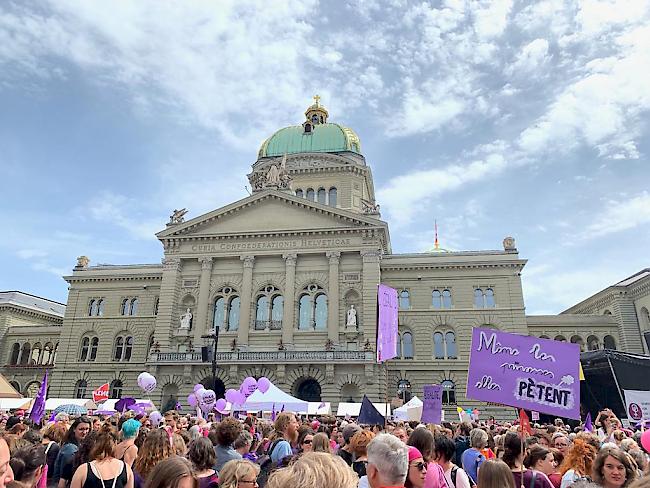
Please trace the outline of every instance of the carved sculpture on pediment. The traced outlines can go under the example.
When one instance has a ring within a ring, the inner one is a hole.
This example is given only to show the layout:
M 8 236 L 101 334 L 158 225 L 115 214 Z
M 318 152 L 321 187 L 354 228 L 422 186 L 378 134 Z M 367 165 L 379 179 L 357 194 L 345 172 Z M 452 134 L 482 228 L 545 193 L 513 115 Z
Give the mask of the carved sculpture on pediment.
M 90 260 L 87 256 L 83 255 L 77 258 L 77 261 L 76 268 L 87 268 L 90 261 Z
M 286 167 L 286 155 L 284 155 L 279 165 L 273 162 L 267 167 L 263 167 L 255 171 L 248 176 L 253 191 L 258 191 L 269 188 L 282 189 L 280 190 L 290 189 L 292 179 Z
M 374 201 L 371 201 L 363 199 L 361 200 L 362 206 L 362 213 L 367 214 L 379 214 L 380 212 L 380 205 Z
M 170 221 L 169 219 L 168 225 L 172 225 L 179 224 L 184 222 L 184 217 L 187 213 L 189 211 L 185 208 L 181 209 L 174 209 L 171 215 L 170 216 Z

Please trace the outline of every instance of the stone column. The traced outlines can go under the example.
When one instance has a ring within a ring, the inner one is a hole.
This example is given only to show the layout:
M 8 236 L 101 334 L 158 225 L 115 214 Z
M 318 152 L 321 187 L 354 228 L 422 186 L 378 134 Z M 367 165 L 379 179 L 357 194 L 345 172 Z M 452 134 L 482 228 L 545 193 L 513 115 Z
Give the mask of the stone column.
M 159 299 L 158 314 L 156 318 L 155 327 L 154 340 L 159 343 L 162 351 L 168 351 L 171 344 L 171 332 L 179 327 L 179 318 L 175 310 L 179 299 L 181 275 L 181 259 L 177 257 L 167 257 L 163 259 L 163 272 Z
M 364 337 L 372 344 L 376 344 L 376 326 L 377 304 L 377 287 L 381 280 L 380 271 L 380 253 L 376 250 L 367 250 L 361 252 L 362 262 L 362 282 L 363 296 L 362 315 L 363 321 L 358 323 L 363 324 Z
M 255 256 L 250 255 L 240 257 L 243 263 L 243 273 L 242 286 L 240 298 L 240 315 L 238 335 L 238 346 L 246 349 L 248 345 L 251 319 L 252 280 Z
M 328 323 L 327 327 L 328 333 L 328 339 L 332 341 L 335 345 L 339 343 L 339 264 L 341 252 L 330 251 L 326 253 L 326 256 L 329 260 L 329 279 L 328 302 Z
M 206 333 L 206 325 L 208 314 L 209 297 L 212 266 L 212 257 L 199 257 L 199 261 L 201 264 L 201 273 L 199 285 L 199 292 L 197 308 L 193 325 L 194 329 L 194 344 L 198 347 L 202 342 L 201 336 Z
M 284 302 L 284 307 L 282 325 L 282 341 L 285 346 L 290 348 L 293 344 L 293 331 L 296 326 L 295 315 L 295 274 L 296 270 L 297 254 L 282 254 L 285 261 L 285 279 Z

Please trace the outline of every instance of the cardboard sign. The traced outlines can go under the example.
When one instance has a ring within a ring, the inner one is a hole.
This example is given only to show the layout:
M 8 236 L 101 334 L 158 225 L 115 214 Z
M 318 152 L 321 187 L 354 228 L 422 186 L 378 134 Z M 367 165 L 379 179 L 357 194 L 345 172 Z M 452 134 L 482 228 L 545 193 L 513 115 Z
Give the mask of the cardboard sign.
M 109 384 L 105 383 L 95 390 L 93 392 L 93 401 L 96 403 L 104 402 L 104 401 L 108 400 L 109 396 Z
M 626 410 L 628 418 L 632 424 L 634 424 L 642 420 L 646 420 L 650 419 L 650 391 L 630 390 L 624 390 L 624 394 L 626 403 Z
M 531 419 L 534 421 L 539 421 L 540 417 L 540 416 L 539 412 L 535 411 L 531 411 Z
M 377 362 L 379 363 L 393 358 L 397 356 L 398 318 L 398 305 L 397 290 L 382 284 L 378 285 L 378 316 L 377 339 Z
M 441 424 L 442 419 L 442 385 L 425 385 L 423 389 L 423 405 L 421 421 L 423 423 Z
M 472 399 L 500 403 L 507 405 L 574 419 L 580 419 L 579 345 L 508 333 L 486 328 L 473 328 L 467 387 L 467 397 Z

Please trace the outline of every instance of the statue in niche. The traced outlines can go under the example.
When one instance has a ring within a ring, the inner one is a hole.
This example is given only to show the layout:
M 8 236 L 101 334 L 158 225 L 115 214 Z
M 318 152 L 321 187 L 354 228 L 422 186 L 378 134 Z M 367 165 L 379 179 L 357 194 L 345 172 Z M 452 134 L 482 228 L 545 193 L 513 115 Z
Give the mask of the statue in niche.
M 357 316 L 357 312 L 354 305 L 352 304 L 347 312 L 347 315 L 346 326 L 351 327 L 356 327 L 358 324 Z
M 190 308 L 187 308 L 185 313 L 181 316 L 180 321 L 180 328 L 183 329 L 190 329 L 191 327 L 193 315 L 191 312 Z

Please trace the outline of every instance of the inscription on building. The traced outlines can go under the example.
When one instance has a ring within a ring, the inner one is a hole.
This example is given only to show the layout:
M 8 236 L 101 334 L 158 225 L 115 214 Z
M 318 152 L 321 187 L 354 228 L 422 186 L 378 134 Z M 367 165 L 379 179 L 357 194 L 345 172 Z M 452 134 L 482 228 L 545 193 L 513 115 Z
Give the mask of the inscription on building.
M 228 251 L 261 250 L 277 250 L 301 248 L 320 248 L 343 247 L 349 246 L 353 243 L 351 238 L 316 238 L 314 239 L 297 239 L 263 242 L 239 242 L 211 244 L 195 244 L 191 246 L 191 252 L 207 253 L 211 252 Z

